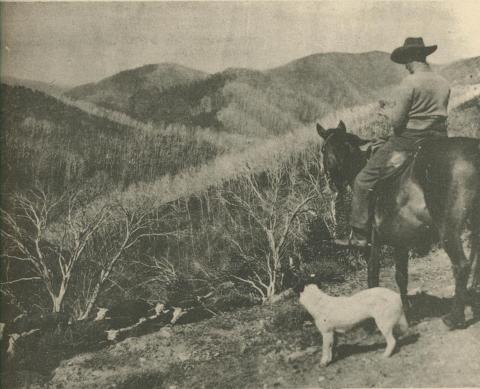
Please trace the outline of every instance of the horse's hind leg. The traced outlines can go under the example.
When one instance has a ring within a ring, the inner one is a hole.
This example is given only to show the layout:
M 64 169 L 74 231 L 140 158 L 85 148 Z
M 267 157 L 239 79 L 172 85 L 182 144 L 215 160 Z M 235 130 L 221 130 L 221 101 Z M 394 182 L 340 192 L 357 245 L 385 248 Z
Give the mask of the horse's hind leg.
M 404 310 L 408 318 L 409 315 L 409 307 L 407 295 L 408 291 L 408 249 L 396 247 L 394 251 L 395 263 L 396 272 L 395 273 L 395 277 L 397 284 L 399 288 Z
M 451 329 L 462 328 L 465 326 L 465 303 L 467 292 L 467 285 L 471 267 L 469 262 L 465 255 L 460 237 L 461 229 L 453 230 L 453 232 L 450 228 L 449 232 L 444 235 L 443 240 L 444 248 L 451 260 L 455 282 L 455 295 L 453 301 L 453 305 L 449 314 L 443 318 L 444 323 Z
M 471 241 L 471 249 L 470 258 L 472 279 L 470 291 L 470 301 L 473 313 L 475 318 L 480 318 L 480 226 L 474 225 L 472 230 Z
M 471 246 L 470 258 L 472 277 L 472 281 L 471 285 L 472 289 L 476 289 L 480 287 L 480 225 L 480 215 L 475 215 L 472 221 L 473 227 L 472 225 L 471 240 L 470 238 Z M 480 213 L 480 209 L 476 212 Z

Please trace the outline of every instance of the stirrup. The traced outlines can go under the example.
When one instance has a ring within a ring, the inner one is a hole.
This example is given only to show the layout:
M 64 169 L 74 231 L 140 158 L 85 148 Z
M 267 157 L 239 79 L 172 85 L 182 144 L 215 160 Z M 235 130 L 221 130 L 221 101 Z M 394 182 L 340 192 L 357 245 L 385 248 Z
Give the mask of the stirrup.
M 358 249 L 362 249 L 367 248 L 371 245 L 367 240 L 363 241 L 361 241 L 357 239 L 352 239 L 352 237 L 350 237 L 346 239 L 334 239 L 333 241 L 336 246 L 348 248 Z
M 464 329 L 468 326 L 464 318 L 456 318 L 450 313 L 442 317 L 442 319 L 443 323 L 447 326 L 448 330 Z

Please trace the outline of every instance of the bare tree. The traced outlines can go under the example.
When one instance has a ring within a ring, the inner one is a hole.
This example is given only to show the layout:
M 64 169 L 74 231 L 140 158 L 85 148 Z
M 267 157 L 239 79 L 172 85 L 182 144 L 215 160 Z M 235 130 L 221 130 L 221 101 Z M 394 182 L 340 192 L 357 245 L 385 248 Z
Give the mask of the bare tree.
M 90 313 L 116 266 L 126 257 L 128 250 L 141 240 L 145 238 L 177 236 L 177 232 L 159 232 L 159 210 L 152 211 L 146 207 L 140 207 L 130 210 L 118 204 L 105 206 L 98 209 L 93 206 L 85 206 L 80 198 L 80 193 L 66 194 L 57 198 L 51 197 L 41 190 L 35 190 L 23 195 L 18 194 L 12 197 L 9 206 L 9 210 L 1 209 L 3 222 L 0 231 L 5 244 L 1 254 L 5 264 L 2 281 L 0 286 L 3 293 L 15 296 L 15 291 L 10 289 L 22 283 L 28 283 L 33 294 L 35 290 L 44 290 L 50 298 L 52 311 L 61 313 L 68 290 L 72 289 L 74 314 L 78 319 L 85 319 Z
M 103 241 L 103 247 L 94 247 L 97 251 L 97 257 L 100 257 L 101 268 L 93 287 L 89 286 L 89 292 L 87 293 L 83 304 L 84 308 L 79 310 L 77 314 L 79 320 L 86 319 L 90 313 L 98 298 L 106 282 L 110 277 L 115 267 L 127 254 L 127 250 L 144 238 L 176 236 L 179 232 L 157 232 L 157 221 L 149 210 L 131 210 L 119 205 L 112 210 L 112 219 L 107 228 L 104 228 L 103 235 L 100 239 Z
M 51 308 L 53 312 L 60 312 L 76 266 L 83 254 L 87 244 L 108 216 L 107 208 L 101 208 L 88 218 L 84 217 L 78 211 L 80 207 L 78 199 L 78 193 L 64 195 L 56 199 L 49 196 L 42 190 L 30 191 L 25 195 L 14 195 L 11 201 L 11 210 L 2 209 L 1 213 L 3 221 L 0 231 L 5 244 L 2 256 L 7 264 L 7 271 L 1 286 L 4 288 L 19 283 L 39 282 L 47 292 L 51 300 Z M 23 264 L 24 274 L 13 279 L 9 278 L 9 269 L 12 262 Z M 66 207 L 66 216 L 58 216 Z M 53 237 L 54 243 L 50 242 Z
M 327 178 L 322 170 L 321 153 L 311 152 L 308 156 L 310 163 L 305 168 L 305 174 L 309 189 L 316 194 L 317 202 L 317 207 L 321 212 L 317 212 L 322 216 L 323 221 L 329 232 L 331 237 L 336 237 L 337 216 L 335 203 L 339 200 L 337 193 L 330 191 Z M 315 169 L 309 167 L 313 165 Z
M 269 299 L 277 293 L 282 281 L 284 273 L 282 269 L 289 256 L 288 249 L 295 237 L 295 227 L 301 214 L 305 213 L 308 204 L 317 194 L 312 190 L 306 192 L 298 189 L 299 182 L 295 173 L 283 167 L 266 173 L 266 181 L 262 186 L 253 173 L 246 175 L 242 194 L 231 191 L 224 191 L 221 197 L 227 209 L 240 209 L 240 218 L 229 212 L 232 231 L 225 236 L 241 258 L 248 264 L 255 264 L 251 268 L 250 274 L 246 276 L 233 275 L 234 279 L 249 285 L 261 296 L 264 301 Z M 252 240 L 260 239 L 259 245 L 263 258 L 258 258 L 258 250 L 249 243 L 241 240 L 242 230 L 247 232 Z M 250 221 L 254 224 L 253 229 L 247 225 Z M 248 217 L 242 219 L 242 215 Z

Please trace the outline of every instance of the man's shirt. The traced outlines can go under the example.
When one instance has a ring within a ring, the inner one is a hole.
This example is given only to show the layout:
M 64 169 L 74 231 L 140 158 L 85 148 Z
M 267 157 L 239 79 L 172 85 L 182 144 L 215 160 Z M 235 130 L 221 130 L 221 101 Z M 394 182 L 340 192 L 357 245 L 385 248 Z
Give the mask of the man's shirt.
M 415 72 L 406 77 L 401 84 L 392 118 L 392 123 L 395 133 L 403 137 L 415 138 L 425 136 L 430 130 L 439 131 L 446 131 L 446 120 L 448 113 L 448 103 L 450 95 L 450 88 L 448 83 L 444 78 L 432 71 L 428 64 L 418 63 L 416 65 Z

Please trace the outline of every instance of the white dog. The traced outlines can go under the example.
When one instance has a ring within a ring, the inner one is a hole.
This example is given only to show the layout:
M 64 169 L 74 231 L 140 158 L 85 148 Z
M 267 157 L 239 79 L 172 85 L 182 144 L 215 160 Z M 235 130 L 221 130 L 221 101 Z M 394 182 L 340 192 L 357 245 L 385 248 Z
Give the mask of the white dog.
M 389 357 L 393 352 L 396 344 L 396 340 L 393 334 L 394 327 L 398 326 L 401 331 L 405 332 L 408 328 L 408 324 L 404 314 L 400 295 L 388 289 L 378 287 L 365 290 L 348 297 L 333 297 L 324 293 L 314 284 L 308 284 L 300 294 L 300 302 L 314 319 L 317 327 L 322 334 L 323 342 L 321 365 L 325 366 L 332 361 L 332 353 L 335 332 L 342 333 L 346 332 L 365 319 L 373 318 L 386 340 L 387 346 L 384 353 L 384 357 Z

